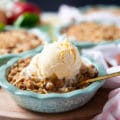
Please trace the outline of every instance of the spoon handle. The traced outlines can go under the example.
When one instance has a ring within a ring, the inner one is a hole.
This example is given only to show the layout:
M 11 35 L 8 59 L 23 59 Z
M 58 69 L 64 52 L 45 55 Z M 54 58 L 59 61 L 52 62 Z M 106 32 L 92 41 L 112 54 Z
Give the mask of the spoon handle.
M 95 78 L 90 79 L 80 82 L 80 85 L 83 85 L 84 84 L 93 82 L 102 80 L 106 80 L 106 79 L 118 76 L 120 76 L 120 70 L 119 72 L 111 73 L 113 74 L 108 74 L 103 76 L 99 76 Z

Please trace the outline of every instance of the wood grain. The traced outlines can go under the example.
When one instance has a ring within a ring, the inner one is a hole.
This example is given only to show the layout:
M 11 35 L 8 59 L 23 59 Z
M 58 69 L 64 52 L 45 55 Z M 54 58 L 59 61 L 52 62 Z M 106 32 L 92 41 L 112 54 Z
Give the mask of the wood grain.
M 108 98 L 108 94 L 110 90 L 106 89 L 100 89 L 92 100 L 84 106 L 75 110 L 69 112 L 53 114 L 39 113 L 32 112 L 22 108 L 16 104 L 7 91 L 0 89 L 0 120 L 25 120 L 37 120 L 35 119 L 44 120 L 89 120 L 97 114 L 102 110 L 103 106 L 107 100 Z

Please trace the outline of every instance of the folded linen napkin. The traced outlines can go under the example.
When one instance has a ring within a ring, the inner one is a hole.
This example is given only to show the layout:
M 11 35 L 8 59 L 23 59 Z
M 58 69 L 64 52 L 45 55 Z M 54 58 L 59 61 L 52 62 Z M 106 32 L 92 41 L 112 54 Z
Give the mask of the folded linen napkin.
M 105 83 L 103 87 L 108 88 L 114 89 L 115 90 L 111 91 L 108 98 L 109 98 L 105 105 L 104 106 L 102 112 L 94 118 L 92 119 L 95 120 L 120 120 L 120 76 L 118 76 L 113 78 L 112 78 L 105 81 Z M 114 44 L 104 45 L 98 46 L 90 49 L 86 49 L 81 52 L 85 54 L 85 55 L 90 56 L 94 59 L 102 63 L 106 69 L 106 70 L 108 74 L 113 73 L 119 71 L 120 71 L 120 66 L 118 66 L 116 58 L 117 53 L 118 54 L 120 54 L 120 44 L 118 44 L 112 43 Z M 108 61 L 112 66 L 113 67 L 109 67 L 107 63 L 105 62 Z
M 102 113 L 101 113 L 94 118 L 92 119 L 95 120 L 120 120 L 120 88 L 118 88 L 116 89 L 111 92 L 110 91 L 109 98 L 102 111 Z
M 120 71 L 120 65 L 119 67 L 116 59 L 116 57 L 119 53 L 120 55 L 120 44 L 116 44 L 115 43 L 111 44 L 108 44 L 95 47 L 90 49 L 86 49 L 82 50 L 82 53 L 87 56 L 89 56 L 103 64 L 106 69 L 106 70 L 108 74 L 113 73 L 119 71 Z M 110 88 L 112 89 L 120 87 L 120 76 L 116 77 L 106 80 L 104 86 L 102 86 L 106 88 Z M 113 66 L 109 68 L 108 64 L 106 63 L 108 62 Z
M 61 24 L 68 24 L 74 21 L 82 21 L 80 20 L 84 17 L 83 16 L 77 8 L 71 6 L 65 5 L 61 5 L 63 6 L 60 6 L 58 13 L 59 18 L 61 22 Z

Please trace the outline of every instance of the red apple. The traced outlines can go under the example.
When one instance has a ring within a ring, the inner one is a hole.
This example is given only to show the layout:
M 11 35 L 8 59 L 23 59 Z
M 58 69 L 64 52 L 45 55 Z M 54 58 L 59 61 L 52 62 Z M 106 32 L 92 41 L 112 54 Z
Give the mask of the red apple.
M 5 12 L 0 10 L 0 23 L 1 23 L 5 25 L 7 24 L 7 18 Z
M 14 5 L 12 11 L 11 9 L 12 16 L 10 16 L 9 21 L 10 24 L 14 22 L 18 17 L 24 13 L 28 12 L 29 13 L 34 13 L 38 15 L 40 15 L 41 11 L 39 7 L 32 3 L 20 2 L 16 2 Z

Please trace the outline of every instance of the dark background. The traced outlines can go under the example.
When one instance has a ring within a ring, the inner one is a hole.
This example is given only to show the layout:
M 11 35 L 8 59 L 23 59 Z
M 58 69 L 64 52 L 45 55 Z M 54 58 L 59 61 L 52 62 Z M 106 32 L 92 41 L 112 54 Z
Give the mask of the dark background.
M 29 0 L 27 1 L 35 3 L 44 11 L 57 11 L 59 7 L 61 4 L 65 4 L 73 6 L 79 7 L 87 5 L 96 5 L 100 4 L 107 5 L 120 5 L 120 0 Z

